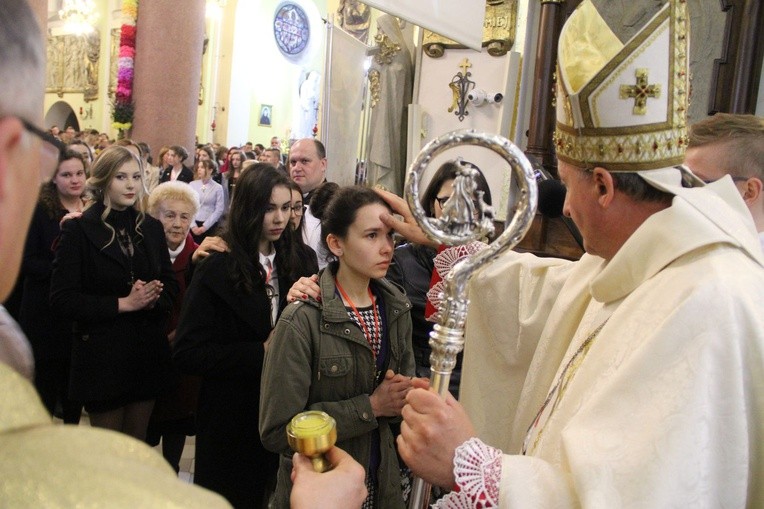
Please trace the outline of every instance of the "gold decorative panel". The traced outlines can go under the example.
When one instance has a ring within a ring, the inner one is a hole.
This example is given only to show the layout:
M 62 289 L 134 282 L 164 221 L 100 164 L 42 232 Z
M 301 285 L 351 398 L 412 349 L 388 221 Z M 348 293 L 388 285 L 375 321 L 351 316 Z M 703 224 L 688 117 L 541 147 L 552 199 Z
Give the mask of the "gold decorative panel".
M 48 37 L 47 54 L 46 92 L 58 94 L 60 98 L 65 93 L 83 93 L 85 101 L 95 101 L 98 97 L 98 67 L 100 55 L 100 36 L 97 31 L 85 36 L 70 35 L 52 36 Z
M 516 0 L 487 0 L 483 31 L 483 39 L 482 46 L 487 49 L 488 53 L 493 56 L 503 56 L 513 47 L 516 30 L 517 4 Z M 441 57 L 446 49 L 463 48 L 467 47 L 428 30 L 424 30 L 423 40 L 424 52 L 429 56 L 435 58 Z
M 117 85 L 118 69 L 119 48 L 121 32 L 121 28 L 113 28 L 110 33 L 110 49 L 109 72 L 109 83 L 108 92 L 109 96 L 113 98 L 115 94 Z

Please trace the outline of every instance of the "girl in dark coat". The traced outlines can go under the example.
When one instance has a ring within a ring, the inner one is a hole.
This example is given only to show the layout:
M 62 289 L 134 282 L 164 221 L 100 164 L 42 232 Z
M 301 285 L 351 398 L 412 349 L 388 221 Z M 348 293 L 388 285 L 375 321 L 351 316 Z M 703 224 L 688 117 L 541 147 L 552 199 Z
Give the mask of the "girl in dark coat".
M 62 155 L 55 173 L 51 180 L 43 184 L 26 241 L 22 265 L 23 283 L 23 293 L 20 310 L 19 322 L 32 346 L 35 362 L 35 386 L 47 410 L 52 414 L 57 404 L 61 404 L 64 423 L 75 424 L 80 421 L 81 405 L 68 399 L 69 372 L 72 346 L 72 319 L 53 315 L 50 303 L 50 284 L 54 256 L 53 245 L 60 233 L 60 222 L 65 214 L 82 211 L 84 204 L 82 198 L 85 187 L 87 163 L 79 152 L 67 149 Z
M 238 178 L 224 237 L 230 252 L 212 254 L 197 266 L 190 286 L 186 293 L 174 347 L 174 360 L 182 371 L 203 377 L 197 414 L 196 460 L 194 482 L 222 494 L 236 507 L 262 507 L 268 496 L 268 486 L 277 471 L 278 457 L 263 448 L 257 429 L 261 369 L 270 334 L 278 313 L 286 304 L 287 291 L 298 277 L 308 274 L 292 240 L 294 233 L 289 226 L 291 196 L 287 177 L 270 166 L 258 163 L 247 168 Z
M 116 146 L 104 150 L 94 163 L 87 183 L 95 201 L 79 218 L 64 222 L 55 258 L 51 284 L 51 304 L 56 312 L 75 321 L 69 396 L 83 402 L 93 425 L 123 432 L 143 440 L 155 397 L 168 370 L 170 354 L 164 327 L 178 289 L 160 222 L 143 213 L 141 169 L 138 159 L 126 148 Z

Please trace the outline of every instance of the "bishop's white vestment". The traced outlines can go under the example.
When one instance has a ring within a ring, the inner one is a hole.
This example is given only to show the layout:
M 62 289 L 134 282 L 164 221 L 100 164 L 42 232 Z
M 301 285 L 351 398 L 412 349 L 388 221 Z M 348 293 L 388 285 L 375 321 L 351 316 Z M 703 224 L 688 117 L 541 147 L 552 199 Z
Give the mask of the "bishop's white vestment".
M 706 189 L 687 189 L 674 198 L 672 206 L 648 218 L 609 262 L 587 254 L 578 263 L 511 252 L 476 275 L 471 284 L 461 398 L 482 441 L 503 451 L 498 498 L 500 507 L 664 508 L 669 507 L 764 507 L 764 272 L 761 251 L 751 225 L 740 219 L 741 201 L 732 208 Z M 735 192 L 728 181 L 721 193 L 729 199 Z

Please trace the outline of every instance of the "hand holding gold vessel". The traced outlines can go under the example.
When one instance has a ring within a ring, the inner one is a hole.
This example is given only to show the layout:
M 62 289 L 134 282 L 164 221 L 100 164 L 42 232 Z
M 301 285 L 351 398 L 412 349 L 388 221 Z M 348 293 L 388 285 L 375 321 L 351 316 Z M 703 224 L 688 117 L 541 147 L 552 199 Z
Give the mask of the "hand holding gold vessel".
M 333 447 L 337 439 L 336 424 L 335 420 L 325 412 L 319 411 L 306 411 L 297 415 L 291 420 L 286 429 L 288 442 L 292 449 L 310 458 L 315 471 L 320 473 L 331 469 L 332 465 L 326 460 L 324 454 Z

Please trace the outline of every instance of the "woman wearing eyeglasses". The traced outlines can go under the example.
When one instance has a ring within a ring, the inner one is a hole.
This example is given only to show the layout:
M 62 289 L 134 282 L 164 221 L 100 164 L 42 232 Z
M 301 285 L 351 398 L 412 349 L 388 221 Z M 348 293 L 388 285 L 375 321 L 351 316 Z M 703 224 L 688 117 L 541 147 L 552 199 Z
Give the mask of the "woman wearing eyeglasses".
M 304 262 L 304 270 L 311 274 L 317 273 L 318 269 L 317 256 L 315 251 L 304 242 L 302 233 L 304 226 L 303 218 L 305 206 L 300 188 L 294 181 L 290 180 L 289 184 L 292 200 L 291 204 L 290 225 L 295 232 L 293 238 L 297 248 L 302 254 L 300 255 Z
M 302 221 L 305 208 L 305 204 L 303 202 L 303 198 L 299 186 L 294 182 L 290 180 L 290 185 L 289 183 L 292 199 L 292 206 L 290 218 L 290 223 L 294 230 L 301 233 L 302 229 Z
M 234 507 L 261 507 L 268 495 L 267 487 L 278 466 L 277 456 L 264 449 L 257 430 L 261 369 L 271 331 L 280 312 L 286 305 L 287 290 L 299 276 L 309 274 L 293 241 L 295 234 L 289 224 L 292 207 L 292 197 L 287 177 L 269 165 L 257 163 L 238 177 L 225 231 L 221 234 L 230 249 L 224 253 L 213 253 L 199 264 L 186 294 L 177 331 L 173 359 L 182 372 L 202 377 L 197 414 L 196 460 L 194 482 L 225 496 Z

